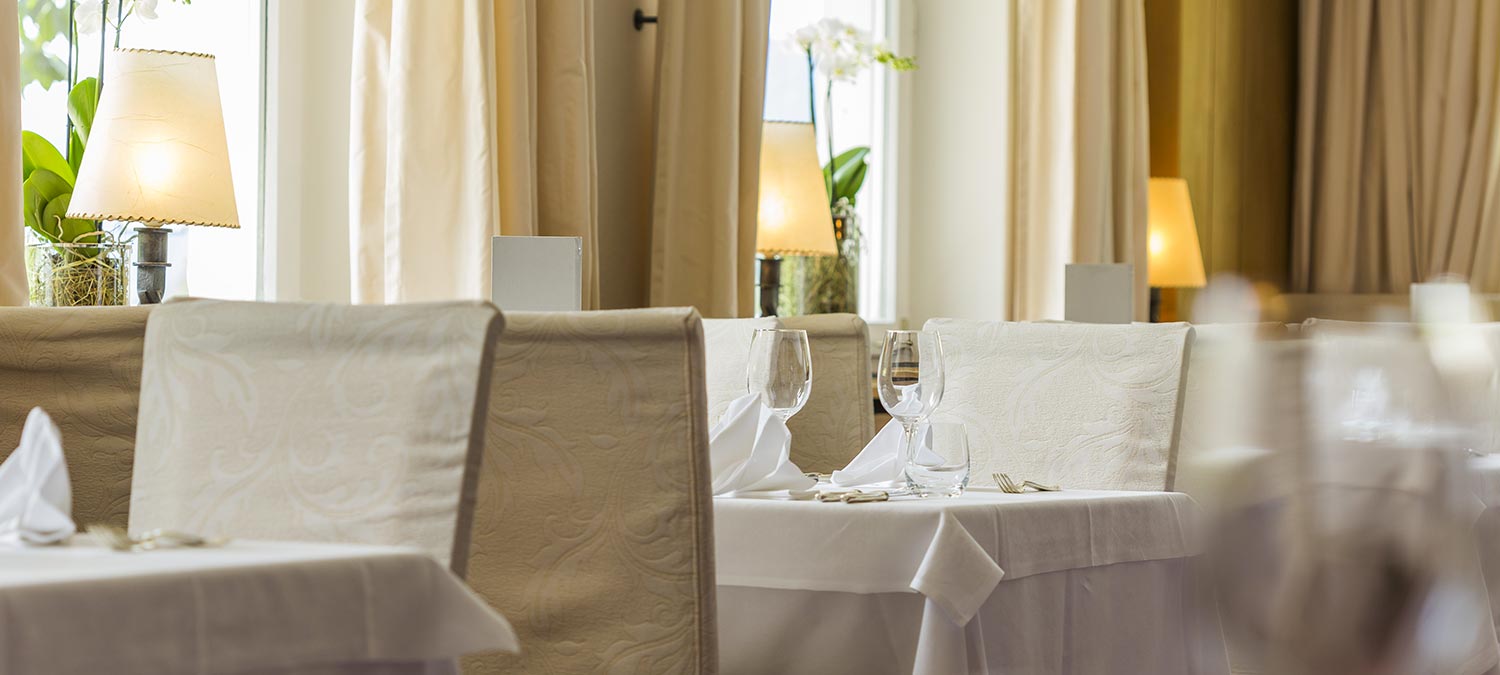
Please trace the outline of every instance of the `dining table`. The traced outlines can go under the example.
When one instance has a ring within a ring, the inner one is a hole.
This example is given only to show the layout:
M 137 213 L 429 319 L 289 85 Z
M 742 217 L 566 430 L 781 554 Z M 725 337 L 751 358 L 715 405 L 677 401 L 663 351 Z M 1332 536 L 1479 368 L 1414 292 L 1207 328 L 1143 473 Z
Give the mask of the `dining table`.
M 1013 494 L 974 485 L 957 498 L 894 497 L 884 502 L 852 503 L 731 496 L 714 500 L 719 633 L 722 670 L 727 673 L 800 673 L 847 672 L 942 674 L 985 672 L 1098 672 L 1217 675 L 1228 672 L 1223 636 L 1197 545 L 1200 511 L 1193 499 L 1182 493 L 1069 490 Z
M 178 673 L 237 673 L 345 675 L 429 675 L 458 672 L 458 656 L 487 651 L 517 651 L 513 628 L 445 566 L 421 551 L 402 547 L 232 540 L 219 546 L 119 552 L 83 534 L 62 545 L 0 548 L 0 673 L 159 675 Z

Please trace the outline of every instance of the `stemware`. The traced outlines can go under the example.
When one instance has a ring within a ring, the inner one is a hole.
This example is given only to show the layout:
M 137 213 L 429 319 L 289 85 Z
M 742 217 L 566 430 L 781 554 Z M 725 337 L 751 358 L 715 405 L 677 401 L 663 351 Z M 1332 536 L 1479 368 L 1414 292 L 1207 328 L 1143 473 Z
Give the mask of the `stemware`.
M 903 427 L 901 451 L 903 466 L 910 468 L 917 425 L 927 419 L 940 403 L 944 388 L 944 374 L 943 353 L 940 336 L 936 332 L 907 330 L 889 330 L 886 335 L 880 358 L 877 382 L 881 402 L 887 413 Z M 916 489 L 917 485 L 908 472 L 906 479 L 909 486 Z
M 805 330 L 782 329 L 757 329 L 752 339 L 747 377 L 748 391 L 759 396 L 762 402 L 784 421 L 797 413 L 807 402 L 811 389 L 812 366 L 808 337 Z

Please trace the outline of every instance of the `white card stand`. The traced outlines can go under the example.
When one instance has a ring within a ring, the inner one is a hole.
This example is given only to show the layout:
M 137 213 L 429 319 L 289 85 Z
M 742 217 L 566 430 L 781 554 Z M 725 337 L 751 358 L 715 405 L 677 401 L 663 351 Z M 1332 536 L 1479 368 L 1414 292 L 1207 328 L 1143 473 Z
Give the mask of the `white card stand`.
M 494 236 L 492 240 L 492 301 L 503 311 L 579 311 L 582 305 L 582 278 L 581 237 Z
M 1129 324 L 1134 318 L 1133 265 L 1120 263 L 1115 264 L 1067 264 L 1065 270 L 1065 320 L 1072 322 L 1110 324 Z
M 1436 282 L 1432 283 L 1413 283 L 1410 287 L 1410 298 L 1411 320 L 1415 323 L 1430 324 L 1453 323 L 1468 323 L 1472 321 L 1471 308 L 1472 301 L 1470 287 L 1467 283 Z

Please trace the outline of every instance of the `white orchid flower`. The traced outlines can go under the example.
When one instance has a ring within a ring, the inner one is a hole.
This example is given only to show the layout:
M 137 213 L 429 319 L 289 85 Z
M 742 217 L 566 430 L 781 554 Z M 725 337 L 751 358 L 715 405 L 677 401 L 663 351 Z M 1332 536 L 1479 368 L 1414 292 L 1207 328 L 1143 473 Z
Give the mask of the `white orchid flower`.
M 156 20 L 158 17 L 157 11 L 158 0 L 135 0 L 132 6 L 132 13 L 146 20 Z
M 860 71 L 873 65 L 879 52 L 875 43 L 867 32 L 831 16 L 794 32 L 793 38 L 802 48 L 811 52 L 819 73 L 829 80 L 842 82 L 853 81 Z
M 83 35 L 89 35 L 100 31 L 104 21 L 102 5 L 100 0 L 80 0 L 76 6 L 74 18 L 79 33 Z
M 806 26 L 794 32 L 792 36 L 793 41 L 803 50 L 807 50 L 812 48 L 814 44 L 818 43 L 821 37 L 815 24 Z

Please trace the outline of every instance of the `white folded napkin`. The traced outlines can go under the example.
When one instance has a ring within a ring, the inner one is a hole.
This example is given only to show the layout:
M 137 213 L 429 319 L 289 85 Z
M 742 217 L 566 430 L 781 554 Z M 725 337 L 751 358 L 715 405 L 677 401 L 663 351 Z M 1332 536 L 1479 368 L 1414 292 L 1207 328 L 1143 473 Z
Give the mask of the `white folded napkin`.
M 904 463 L 899 451 L 903 438 L 903 427 L 895 420 L 890 420 L 845 468 L 834 472 L 831 477 L 832 484 L 841 487 L 872 487 L 885 488 L 902 487 L 904 483 L 903 473 Z M 930 453 L 930 435 L 926 423 L 917 425 L 915 436 L 919 452 Z
M 71 517 L 71 497 L 69 480 L 58 428 L 41 408 L 33 408 L 28 415 L 18 447 L 0 467 L 0 545 L 40 545 L 56 543 L 68 539 L 77 529 Z
M 732 401 L 721 419 L 710 431 L 710 453 L 714 496 L 742 493 L 761 493 L 788 490 L 787 497 L 807 496 L 817 481 L 806 476 L 789 458 L 790 434 L 784 422 L 762 403 L 757 394 L 747 394 Z

